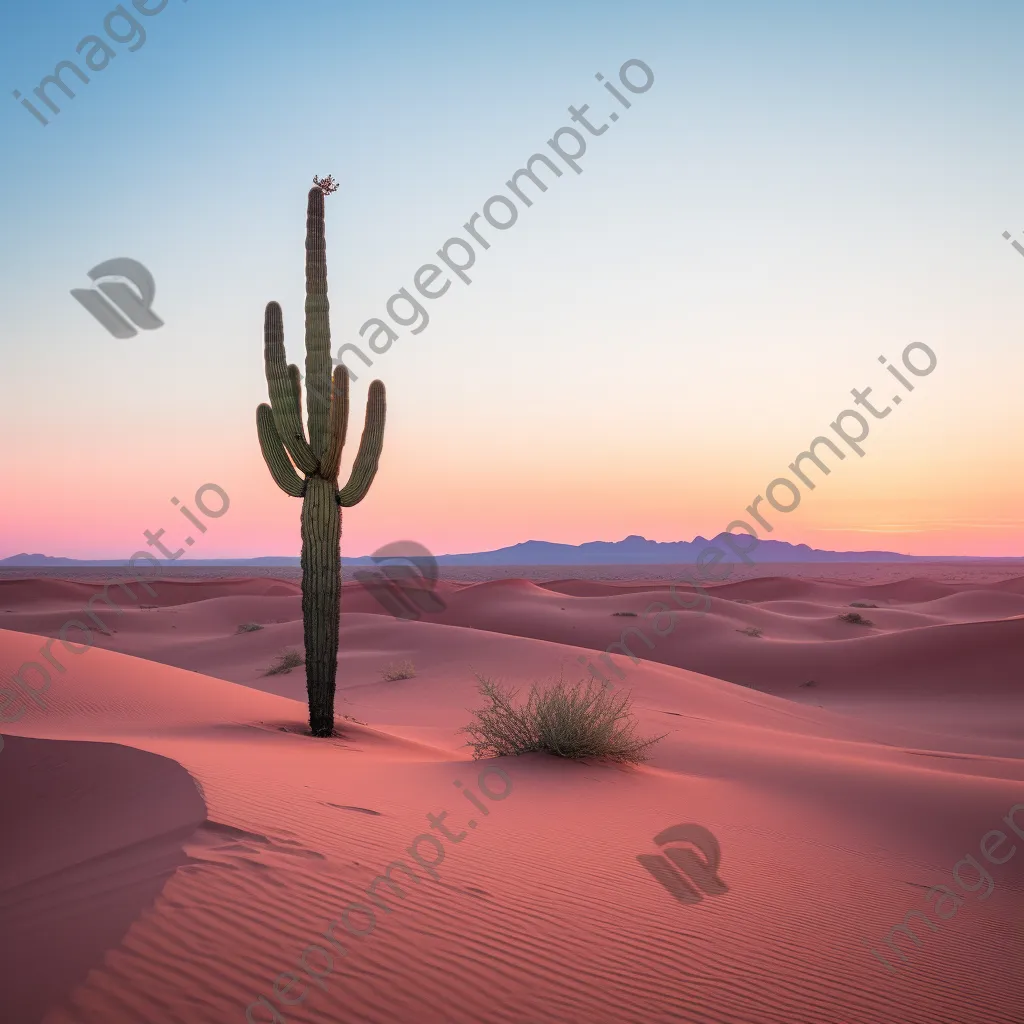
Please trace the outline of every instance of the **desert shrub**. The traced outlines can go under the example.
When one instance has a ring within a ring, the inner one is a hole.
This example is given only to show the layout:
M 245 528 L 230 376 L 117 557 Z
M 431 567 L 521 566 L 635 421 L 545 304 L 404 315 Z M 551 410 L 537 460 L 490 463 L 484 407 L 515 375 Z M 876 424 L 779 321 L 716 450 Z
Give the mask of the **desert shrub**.
M 851 603 L 850 607 L 861 608 L 876 608 L 879 606 L 874 603 L 863 601 L 855 601 Z
M 301 654 L 294 649 L 288 648 L 283 651 L 278 657 L 277 661 L 266 671 L 265 675 L 287 674 L 294 668 L 301 666 L 305 663 Z
M 869 626 L 873 625 L 872 621 L 865 618 L 859 613 L 854 612 L 839 614 L 838 618 L 842 621 L 852 624 L 856 624 L 860 625 Z
M 605 759 L 622 763 L 639 764 L 647 760 L 647 750 L 664 736 L 642 739 L 633 736 L 636 724 L 632 717 L 629 694 L 615 694 L 592 679 L 569 687 L 562 677 L 542 692 L 534 685 L 525 704 L 517 706 L 513 703 L 518 694 L 478 674 L 479 690 L 489 705 L 473 712 L 478 720 L 458 731 L 468 734 L 475 759 L 491 756 L 512 756 L 539 751 L 570 759 Z
M 814 687 L 817 686 L 816 681 L 812 680 L 807 681 L 798 685 L 802 688 Z
M 638 613 L 630 611 L 619 611 L 612 613 L 613 616 L 624 617 L 637 617 Z
M 252 632 L 262 630 L 264 627 L 258 623 L 250 622 L 238 626 L 236 632 L 237 634 Z
M 394 681 L 412 678 L 415 676 L 415 669 L 412 661 L 407 660 L 402 662 L 389 664 L 383 671 L 381 678 L 385 681 Z
M 761 628 L 753 626 L 749 626 L 742 629 L 737 629 L 737 631 L 749 636 L 758 638 L 761 637 L 763 632 Z

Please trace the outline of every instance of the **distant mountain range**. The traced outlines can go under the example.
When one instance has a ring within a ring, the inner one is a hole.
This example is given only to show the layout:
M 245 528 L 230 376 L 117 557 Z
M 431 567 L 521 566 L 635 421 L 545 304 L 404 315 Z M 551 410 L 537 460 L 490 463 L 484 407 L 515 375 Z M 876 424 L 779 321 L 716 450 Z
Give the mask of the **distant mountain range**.
M 452 566 L 596 566 L 619 565 L 691 565 L 710 542 L 727 552 L 725 562 L 736 563 L 741 561 L 720 538 L 729 535 L 719 534 L 712 543 L 699 535 L 692 541 L 658 542 L 634 535 L 617 542 L 597 541 L 574 545 L 532 540 L 491 551 L 437 556 L 437 564 Z M 793 545 L 783 541 L 763 540 L 750 555 L 754 563 L 812 563 L 915 562 L 941 561 L 958 562 L 1024 561 L 1020 557 L 990 558 L 971 556 L 915 556 L 887 551 L 832 551 L 812 548 L 805 544 Z M 0 560 L 0 567 L 52 568 L 65 567 L 125 566 L 126 560 L 87 560 L 23 553 Z M 182 559 L 181 564 L 217 566 L 300 567 L 300 558 L 284 556 L 263 556 L 246 559 Z M 341 559 L 347 566 L 376 565 L 370 556 L 345 558 Z M 745 534 L 734 535 L 741 547 L 748 547 Z M 151 564 L 140 560 L 142 567 Z

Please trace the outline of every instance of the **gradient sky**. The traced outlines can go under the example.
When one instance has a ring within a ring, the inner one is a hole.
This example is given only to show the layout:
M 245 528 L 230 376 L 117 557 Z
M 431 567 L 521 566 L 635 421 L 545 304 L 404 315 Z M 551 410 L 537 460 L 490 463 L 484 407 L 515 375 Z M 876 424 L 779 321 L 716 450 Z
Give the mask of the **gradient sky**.
M 533 538 L 573 543 L 635 534 L 671 541 L 720 532 L 868 385 L 882 407 L 900 392 L 905 401 L 871 428 L 863 459 L 851 454 L 789 514 L 773 513 L 774 538 L 839 549 L 887 548 L 914 553 L 1024 555 L 1021 471 L 1024 261 L 1001 233 L 1024 242 L 1023 7 L 1009 3 L 750 3 L 388 2 L 222 3 L 176 0 L 145 22 L 145 45 L 111 44 L 118 56 L 78 92 L 44 128 L 9 93 L 30 93 L 115 6 L 107 0 L 54 0 L 4 8 L 1 48 L 8 92 L 3 129 L 3 509 L 0 556 L 26 551 L 78 557 L 126 557 L 160 527 L 175 548 L 190 529 L 171 503 L 210 481 L 227 490 L 232 506 L 189 551 L 196 558 L 298 553 L 299 502 L 276 489 L 258 451 L 254 408 L 267 397 L 262 364 L 262 311 L 270 298 L 282 302 L 289 359 L 302 364 L 304 200 L 313 174 L 333 174 L 343 185 L 326 203 L 333 348 L 350 340 L 414 274 L 505 182 L 585 102 L 596 125 L 617 109 L 621 118 L 588 144 L 580 176 L 568 170 L 478 257 L 469 287 L 458 280 L 429 306 L 430 326 L 400 339 L 367 370 L 356 359 L 348 474 L 371 376 L 387 384 L 388 422 L 380 471 L 367 500 L 344 514 L 342 552 L 353 556 L 408 537 L 439 553 L 488 549 Z M 96 263 L 125 255 L 153 272 L 161 329 L 115 340 L 70 295 Z M 938 368 L 907 395 L 880 365 L 917 340 L 936 351 Z M 633 57 L 648 63 L 656 81 L 625 110 L 599 85 Z

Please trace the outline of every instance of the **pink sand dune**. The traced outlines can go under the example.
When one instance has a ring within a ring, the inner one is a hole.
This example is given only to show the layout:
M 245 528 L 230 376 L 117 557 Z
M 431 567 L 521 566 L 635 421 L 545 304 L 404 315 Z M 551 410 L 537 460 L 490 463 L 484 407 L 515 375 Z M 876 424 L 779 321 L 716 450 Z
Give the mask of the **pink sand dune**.
M 158 585 L 159 609 L 128 608 L 96 649 L 75 656 L 52 644 L 63 665 L 37 705 L 2 727 L 0 802 L 6 832 L 0 879 L 3 934 L 24 936 L 2 968 L 5 998 L 17 1024 L 152 1024 L 249 1021 L 466 1023 L 695 1021 L 701 1024 L 1020 1024 L 1024 840 L 1002 819 L 1024 800 L 1020 686 L 1014 675 L 1024 637 L 1012 586 L 890 587 L 884 608 L 861 610 L 877 627 L 855 627 L 835 619 L 854 599 L 882 602 L 880 587 L 778 578 L 716 588 L 708 614 L 679 610 L 670 636 L 651 633 L 644 612 L 652 600 L 673 604 L 666 587 L 570 581 L 543 586 L 519 580 L 443 588 L 446 611 L 417 622 L 393 620 L 361 587 L 345 586 L 335 739 L 305 736 L 304 674 L 262 675 L 282 646 L 302 647 L 298 591 L 275 592 L 273 579 Z M 479 701 L 474 671 L 523 687 L 562 673 L 571 679 L 630 626 L 647 629 L 657 645 L 632 644 L 639 662 L 617 654 L 643 735 L 667 734 L 640 769 L 578 764 L 539 754 L 473 763 L 458 731 Z M 7 585 L 0 673 L 9 678 L 97 589 L 37 580 Z M 708 828 L 720 843 L 723 892 L 681 904 L 638 863 L 660 831 L 685 822 Z M 991 869 L 990 898 L 963 892 L 958 914 L 914 943 L 885 944 L 909 910 L 933 911 L 923 898 L 996 828 L 1016 844 L 1016 857 Z M 414 678 L 384 683 L 382 669 L 403 658 L 415 662 Z M 399 858 L 415 871 L 396 874 L 398 893 L 374 878 Z M 234 633 L 245 620 L 264 623 L 260 632 Z M 427 818 L 446 812 L 444 838 Z
M 0 766 L 5 782 L 0 787 L 0 820 L 6 823 L 0 871 L 0 931 L 5 935 L 3 1007 L 5 1021 L 40 1021 L 59 991 L 66 993 L 86 981 L 89 971 L 102 968 L 106 951 L 117 946 L 137 918 L 148 909 L 176 870 L 189 861 L 182 846 L 206 820 L 206 807 L 194 781 L 177 762 L 122 745 L 6 737 Z

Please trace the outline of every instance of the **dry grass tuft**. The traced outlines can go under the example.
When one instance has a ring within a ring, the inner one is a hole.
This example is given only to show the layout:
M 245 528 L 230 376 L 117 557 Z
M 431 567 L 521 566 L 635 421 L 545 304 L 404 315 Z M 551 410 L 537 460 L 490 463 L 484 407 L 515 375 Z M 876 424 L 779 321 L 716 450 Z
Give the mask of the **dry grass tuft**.
M 753 626 L 749 626 L 742 629 L 737 629 L 737 631 L 749 636 L 758 638 L 761 637 L 763 632 L 761 628 Z
M 635 722 L 632 718 L 629 693 L 616 695 L 594 681 L 580 682 L 571 687 L 561 678 L 541 693 L 535 684 L 525 704 L 517 707 L 513 703 L 518 694 L 477 673 L 480 692 L 490 705 L 474 711 L 477 722 L 458 730 L 469 734 L 474 758 L 511 756 L 540 751 L 571 759 L 601 759 L 630 764 L 640 764 L 647 760 L 647 750 L 666 735 L 644 739 L 634 737 Z
M 872 626 L 874 622 L 863 617 L 860 613 L 854 612 L 839 614 L 838 618 L 842 621 L 852 624 L 856 624 L 866 626 Z
M 864 601 L 853 601 L 850 606 L 856 608 L 876 608 L 879 606 L 875 603 Z
M 638 617 L 638 613 L 630 611 L 619 611 L 611 613 L 613 616 L 624 617 Z
M 264 629 L 263 625 L 253 622 L 242 624 L 237 627 L 236 634 L 258 631 Z
M 415 676 L 415 668 L 412 661 L 407 660 L 402 662 L 389 664 L 382 672 L 381 677 L 383 681 L 394 681 L 412 678 Z
M 266 676 L 289 673 L 292 669 L 301 666 L 305 664 L 305 660 L 299 652 L 293 649 L 287 648 L 278 656 L 278 660 L 265 672 Z

